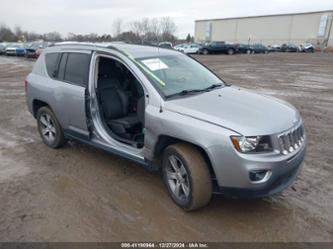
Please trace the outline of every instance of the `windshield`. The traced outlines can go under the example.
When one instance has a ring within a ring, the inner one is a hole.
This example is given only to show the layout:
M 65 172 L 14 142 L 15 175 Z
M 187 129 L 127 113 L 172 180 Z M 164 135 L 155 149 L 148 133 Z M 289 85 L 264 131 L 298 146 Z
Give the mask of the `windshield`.
M 217 84 L 220 85 L 224 83 L 221 80 L 201 64 L 192 59 L 187 56 L 180 54 L 173 55 L 169 55 L 157 57 L 153 57 L 136 59 L 143 70 L 152 82 L 162 93 L 166 97 L 185 91 L 200 90 L 210 87 Z

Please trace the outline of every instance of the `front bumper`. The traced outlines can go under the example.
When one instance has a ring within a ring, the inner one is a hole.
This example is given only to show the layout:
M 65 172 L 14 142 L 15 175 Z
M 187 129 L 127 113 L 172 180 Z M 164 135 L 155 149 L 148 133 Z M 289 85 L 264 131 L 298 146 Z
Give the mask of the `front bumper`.
M 261 198 L 273 195 L 282 191 L 292 184 L 302 169 L 302 163 L 304 159 L 306 150 L 306 143 L 304 143 L 302 147 L 297 151 L 289 155 L 256 155 L 245 155 L 241 157 L 237 154 L 229 152 L 225 154 L 221 154 L 213 159 L 213 167 L 215 172 L 217 183 L 215 191 L 228 197 L 237 198 Z M 250 182 L 249 173 L 252 170 L 262 169 L 271 171 L 272 173 L 270 177 L 267 181 L 259 183 Z M 217 160 L 225 163 L 216 165 Z M 224 160 L 221 159 L 225 156 Z
M 291 164 L 288 170 L 281 172 L 275 172 L 272 176 L 266 183 L 265 185 L 255 188 L 239 188 L 219 187 L 219 193 L 221 193 L 225 196 L 233 198 L 262 198 L 274 195 L 281 192 L 292 184 L 295 180 L 300 172 L 302 168 L 302 163 L 304 158 L 305 152 L 305 148 L 301 153 L 301 154 L 297 156 Z

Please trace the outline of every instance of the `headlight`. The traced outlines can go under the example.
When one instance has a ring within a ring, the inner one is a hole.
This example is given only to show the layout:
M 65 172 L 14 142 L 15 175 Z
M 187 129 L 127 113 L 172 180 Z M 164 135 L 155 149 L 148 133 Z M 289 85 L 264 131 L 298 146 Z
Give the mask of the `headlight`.
M 268 152 L 273 151 L 271 140 L 269 136 L 230 136 L 231 140 L 236 150 L 243 153 Z

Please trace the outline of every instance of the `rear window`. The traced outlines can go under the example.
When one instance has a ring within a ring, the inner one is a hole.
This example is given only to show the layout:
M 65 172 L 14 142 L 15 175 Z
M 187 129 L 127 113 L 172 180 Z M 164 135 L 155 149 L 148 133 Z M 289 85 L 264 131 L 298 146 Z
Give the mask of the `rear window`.
M 68 56 L 66 65 L 66 69 L 65 73 L 64 80 L 78 85 L 86 86 L 88 82 L 89 72 L 89 68 L 91 55 L 89 54 L 77 53 L 69 53 Z
M 50 77 L 55 78 L 56 78 L 57 74 L 58 67 L 60 55 L 59 53 L 49 53 L 45 55 L 45 59 L 47 72 Z

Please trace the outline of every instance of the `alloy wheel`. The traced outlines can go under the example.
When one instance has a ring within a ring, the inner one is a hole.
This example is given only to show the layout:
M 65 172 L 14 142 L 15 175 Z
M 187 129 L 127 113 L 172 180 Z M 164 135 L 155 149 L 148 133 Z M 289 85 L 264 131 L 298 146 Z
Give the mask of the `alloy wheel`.
M 183 163 L 178 157 L 174 155 L 170 155 L 168 158 L 167 175 L 167 181 L 170 188 L 175 197 L 180 200 L 188 199 L 190 192 L 190 187 L 189 176 L 187 171 Z
M 53 143 L 56 137 L 56 130 L 54 122 L 49 114 L 45 113 L 44 113 L 40 116 L 39 123 L 40 121 L 40 125 L 41 133 L 45 140 L 51 143 Z

